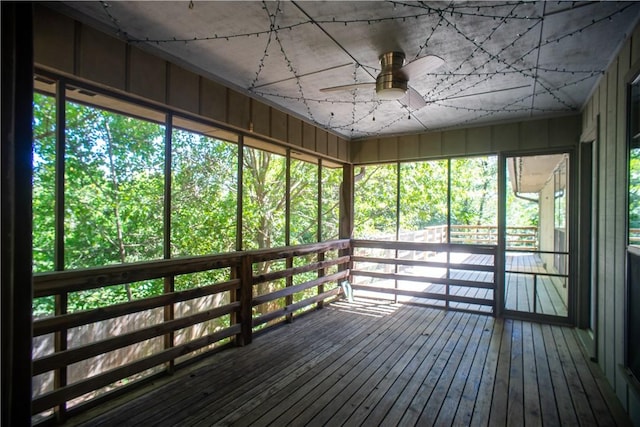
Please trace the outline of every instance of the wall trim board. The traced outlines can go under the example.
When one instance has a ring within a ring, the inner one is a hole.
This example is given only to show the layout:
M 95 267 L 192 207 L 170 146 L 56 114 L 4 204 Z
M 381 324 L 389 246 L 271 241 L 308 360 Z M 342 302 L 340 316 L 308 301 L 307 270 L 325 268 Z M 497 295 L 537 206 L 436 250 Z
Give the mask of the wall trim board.
M 350 142 L 351 156 L 350 160 L 354 165 L 416 160 L 427 160 L 453 156 L 491 155 L 506 152 L 536 151 L 549 149 L 554 150 L 575 148 L 580 140 L 580 133 L 582 118 L 580 113 L 569 116 L 531 120 L 479 127 L 457 129 L 417 134 L 418 150 L 412 149 L 416 142 L 416 134 L 402 136 L 355 140 Z M 542 133 L 538 139 L 531 133 L 542 128 Z

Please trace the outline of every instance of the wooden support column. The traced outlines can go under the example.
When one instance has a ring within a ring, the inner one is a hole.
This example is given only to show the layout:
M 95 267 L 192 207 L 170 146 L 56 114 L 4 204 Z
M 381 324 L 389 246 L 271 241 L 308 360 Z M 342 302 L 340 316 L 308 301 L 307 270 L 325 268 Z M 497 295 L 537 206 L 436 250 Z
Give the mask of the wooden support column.
M 172 207 L 171 203 L 172 179 L 171 167 L 172 163 L 172 139 L 173 113 L 167 113 L 165 117 L 165 150 L 164 179 L 164 217 L 163 221 L 164 229 L 164 244 L 163 251 L 165 259 L 171 259 L 171 213 Z M 164 277 L 163 292 L 167 294 L 174 292 L 175 286 L 175 276 Z M 164 307 L 164 322 L 168 322 L 173 320 L 175 315 L 175 304 L 169 304 Z M 174 341 L 175 335 L 173 331 L 164 335 L 164 348 L 168 349 L 174 346 Z M 173 375 L 176 360 L 172 359 L 166 365 L 167 372 Z
M 505 155 L 501 154 L 498 157 L 498 242 L 496 255 L 494 261 L 494 265 L 496 272 L 494 276 L 494 282 L 496 286 L 494 293 L 494 316 L 498 317 L 502 317 L 504 309 L 504 297 L 506 258 L 505 259 L 506 241 L 506 202 L 507 182 L 506 169 L 507 165 Z
M 318 159 L 317 182 L 317 239 L 316 237 L 317 242 L 322 242 L 322 230 L 323 226 L 322 217 L 322 201 L 323 199 L 322 194 L 323 190 L 322 181 L 323 174 L 322 173 L 322 159 Z M 321 252 L 317 254 L 317 262 L 321 262 L 325 260 L 325 252 Z M 326 269 L 322 268 L 317 271 L 317 278 L 325 277 Z M 324 307 L 324 300 L 319 300 L 316 305 L 317 310 Z M 324 283 L 318 286 L 318 294 L 324 293 L 325 289 Z
M 56 108 L 55 183 L 55 235 L 54 258 L 54 269 L 62 272 L 65 268 L 64 233 L 65 225 L 64 219 L 65 209 L 65 170 L 66 148 L 66 82 L 62 79 L 56 83 Z M 55 316 L 67 314 L 68 308 L 68 294 L 64 293 L 54 296 Z M 55 352 L 67 351 L 68 341 L 67 329 L 54 333 L 54 346 Z M 67 375 L 68 369 L 66 366 L 54 370 L 54 389 L 58 389 L 67 385 Z M 62 403 L 54 408 L 56 420 L 61 424 L 66 418 L 66 403 Z
M 32 172 L 33 60 L 32 3 L 1 2 L 2 55 L 1 162 L 1 270 L 2 279 L 1 294 L 2 307 L 1 314 L 1 363 L 2 371 L 0 425 L 22 426 L 31 425 L 31 403 L 32 389 L 31 385 L 32 317 L 32 236 L 31 186 Z
M 339 234 L 339 239 L 351 239 L 353 231 L 354 194 L 354 167 L 350 164 L 345 164 L 343 167 L 343 181 L 340 190 Z M 339 256 L 352 256 L 352 248 L 350 244 L 348 249 L 341 250 Z M 348 264 L 340 266 L 340 270 L 349 269 L 353 268 L 351 260 Z M 352 281 L 351 274 L 347 280 Z
M 291 150 L 287 148 L 286 159 L 285 184 L 286 191 L 285 192 L 285 246 L 289 247 L 291 244 L 291 240 L 290 236 L 291 232 Z M 287 269 L 293 268 L 293 257 L 287 257 L 285 263 Z M 293 295 L 287 295 L 285 298 L 285 306 L 289 306 L 293 304 Z M 290 288 L 293 284 L 293 279 L 291 275 L 285 278 L 285 286 Z M 288 313 L 286 316 L 286 322 L 290 324 L 293 320 L 293 313 Z

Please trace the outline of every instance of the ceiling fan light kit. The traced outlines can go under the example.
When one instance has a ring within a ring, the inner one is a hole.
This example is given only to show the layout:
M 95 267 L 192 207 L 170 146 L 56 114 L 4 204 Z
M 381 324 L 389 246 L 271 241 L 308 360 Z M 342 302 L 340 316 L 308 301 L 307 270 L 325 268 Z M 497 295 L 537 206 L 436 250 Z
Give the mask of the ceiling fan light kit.
M 379 58 L 382 69 L 376 80 L 376 93 L 378 98 L 385 100 L 396 100 L 402 98 L 405 94 L 407 90 L 407 84 L 408 80 L 404 74 L 400 70 L 404 64 L 405 56 L 403 52 L 389 52 L 382 54 Z

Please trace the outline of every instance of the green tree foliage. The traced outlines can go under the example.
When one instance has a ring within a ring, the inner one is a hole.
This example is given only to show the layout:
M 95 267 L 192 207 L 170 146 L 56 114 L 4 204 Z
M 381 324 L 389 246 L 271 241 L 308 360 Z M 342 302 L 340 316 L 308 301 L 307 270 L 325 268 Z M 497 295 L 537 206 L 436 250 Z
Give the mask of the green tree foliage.
M 355 217 L 354 222 L 356 237 L 395 237 L 395 223 L 399 220 L 400 233 L 421 230 L 434 226 L 443 226 L 447 224 L 449 211 L 451 224 L 470 225 L 497 225 L 497 159 L 493 157 L 482 157 L 418 162 L 400 163 L 399 180 L 399 219 L 396 218 L 396 187 L 398 178 L 396 165 L 391 165 L 368 167 L 358 175 L 355 187 Z
M 162 258 L 164 163 L 164 126 L 92 107 L 67 102 L 67 115 L 65 170 L 65 269 L 71 269 Z
M 33 269 L 35 273 L 40 272 L 53 271 L 55 267 L 54 263 L 55 245 L 55 170 L 56 120 L 55 99 L 49 96 L 34 92 L 33 145 L 33 173 L 32 196 L 33 222 L 32 240 L 33 250 Z M 54 308 L 54 302 L 53 297 L 35 298 L 33 304 L 33 311 L 35 316 L 52 315 Z
M 358 238 L 373 238 L 387 236 L 395 236 L 397 217 L 397 164 L 390 165 L 379 165 L 362 168 L 356 171 L 354 197 L 354 236 Z
M 629 165 L 629 228 L 636 229 L 640 228 L 640 148 L 633 148 L 630 150 Z
M 340 192 L 342 188 L 342 183 L 343 173 L 342 168 L 332 168 L 323 166 L 322 171 L 322 228 L 321 235 L 323 241 L 330 240 L 334 240 L 339 238 L 340 196 Z
M 286 174 L 286 160 L 284 156 L 245 146 L 243 160 L 243 210 L 242 214 L 243 224 L 243 250 L 285 246 L 285 214 L 286 190 L 284 185 Z M 264 272 L 268 271 L 267 265 Z
M 56 123 L 55 98 L 35 92 L 33 106 L 34 110 L 33 133 L 33 180 L 32 195 L 33 217 L 33 272 L 39 272 L 50 271 L 54 270 L 55 220 L 54 210 L 55 206 L 55 167 Z
M 460 158 L 451 160 L 451 223 L 462 225 L 488 225 L 497 226 L 497 157 Z
M 315 164 L 295 159 L 291 159 L 290 182 L 290 209 L 291 213 L 290 220 L 290 244 L 293 245 L 303 244 L 316 242 L 318 237 L 318 166 Z
M 237 162 L 238 154 L 237 145 L 184 130 L 174 130 L 172 137 L 172 169 L 171 238 L 171 256 L 189 256 L 229 252 L 235 250 L 237 197 Z
M 448 164 L 446 160 L 404 163 L 400 167 L 400 225 L 401 231 L 412 231 L 421 230 L 427 227 L 447 224 L 447 209 L 448 197 L 447 193 L 448 171 Z

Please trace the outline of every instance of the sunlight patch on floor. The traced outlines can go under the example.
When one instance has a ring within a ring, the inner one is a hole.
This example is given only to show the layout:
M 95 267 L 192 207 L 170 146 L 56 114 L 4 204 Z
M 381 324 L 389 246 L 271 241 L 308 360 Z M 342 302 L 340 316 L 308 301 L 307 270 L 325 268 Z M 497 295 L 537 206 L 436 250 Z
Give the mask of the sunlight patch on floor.
M 402 304 L 397 304 L 391 301 L 381 300 L 359 297 L 355 297 L 352 303 L 346 300 L 335 301 L 331 305 L 331 307 L 340 311 L 347 312 L 372 317 L 378 317 L 376 318 L 387 316 L 393 314 Z

